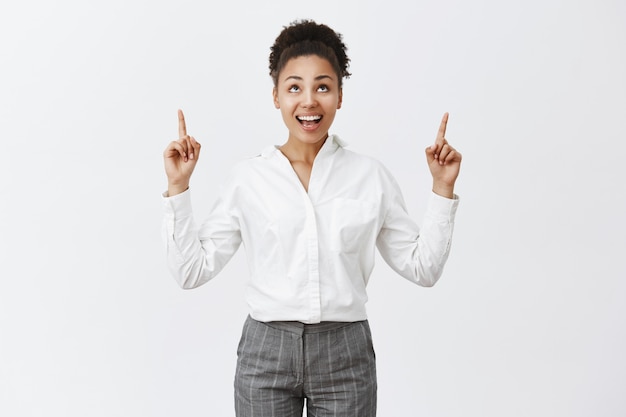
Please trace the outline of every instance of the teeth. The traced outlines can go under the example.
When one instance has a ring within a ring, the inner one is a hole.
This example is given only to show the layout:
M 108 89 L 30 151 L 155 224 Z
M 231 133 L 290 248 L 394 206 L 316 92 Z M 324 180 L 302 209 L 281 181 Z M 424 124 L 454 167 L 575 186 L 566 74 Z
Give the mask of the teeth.
M 297 116 L 298 119 L 302 121 L 316 121 L 321 119 L 321 117 L 320 115 L 317 115 L 313 116 Z

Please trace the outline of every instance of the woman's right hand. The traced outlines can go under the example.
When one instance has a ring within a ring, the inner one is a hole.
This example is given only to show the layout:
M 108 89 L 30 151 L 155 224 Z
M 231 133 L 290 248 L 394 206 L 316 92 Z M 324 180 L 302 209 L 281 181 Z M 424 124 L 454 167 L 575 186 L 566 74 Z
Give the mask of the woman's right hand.
M 186 190 L 189 186 L 190 178 L 192 174 L 199 157 L 201 145 L 191 136 L 187 135 L 186 125 L 183 112 L 179 108 L 178 112 L 179 128 L 179 139 L 170 143 L 165 150 L 163 154 L 166 174 L 168 179 L 168 196 L 172 196 L 180 193 Z

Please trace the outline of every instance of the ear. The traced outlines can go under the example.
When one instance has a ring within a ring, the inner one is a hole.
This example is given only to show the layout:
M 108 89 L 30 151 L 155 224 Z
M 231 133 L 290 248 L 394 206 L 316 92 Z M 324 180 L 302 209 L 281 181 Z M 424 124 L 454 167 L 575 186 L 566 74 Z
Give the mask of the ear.
M 343 91 L 344 90 L 340 89 L 339 94 L 338 102 L 337 107 L 337 109 L 340 109 L 342 105 Z
M 280 106 L 278 98 L 277 88 L 275 87 L 274 87 L 272 92 L 274 105 L 276 109 L 280 109 Z

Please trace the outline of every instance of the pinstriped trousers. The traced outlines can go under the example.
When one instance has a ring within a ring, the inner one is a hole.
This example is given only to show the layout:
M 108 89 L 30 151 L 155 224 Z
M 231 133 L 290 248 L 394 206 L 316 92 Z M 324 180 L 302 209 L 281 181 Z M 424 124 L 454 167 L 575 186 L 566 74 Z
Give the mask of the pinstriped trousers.
M 347 323 L 341 322 L 326 322 L 310 325 L 294 322 L 260 322 L 248 317 L 245 323 L 238 348 L 235 381 L 235 408 L 237 417 L 301 417 L 306 401 L 307 417 L 376 417 L 377 387 L 375 357 L 369 325 L 367 321 Z

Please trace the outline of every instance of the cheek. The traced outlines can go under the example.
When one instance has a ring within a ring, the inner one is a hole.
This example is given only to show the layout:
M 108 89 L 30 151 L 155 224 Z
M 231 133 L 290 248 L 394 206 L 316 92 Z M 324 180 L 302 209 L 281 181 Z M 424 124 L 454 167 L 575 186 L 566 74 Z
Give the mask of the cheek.
M 327 110 L 327 112 L 334 112 L 341 107 L 341 100 L 337 99 L 338 98 L 334 98 L 330 100 L 329 100 L 325 103 L 325 107 Z
M 286 96 L 281 96 L 283 97 L 279 97 L 279 103 L 281 112 L 286 115 L 290 115 L 297 111 L 299 107 L 299 103 L 297 100 L 292 97 Z
M 279 109 L 281 113 L 281 115 L 284 121 L 287 122 L 291 120 L 292 118 L 292 113 L 286 105 L 285 107 L 285 104 L 281 102 L 281 105 Z

